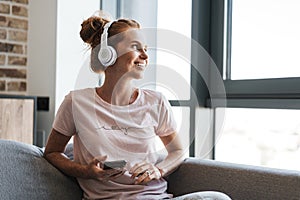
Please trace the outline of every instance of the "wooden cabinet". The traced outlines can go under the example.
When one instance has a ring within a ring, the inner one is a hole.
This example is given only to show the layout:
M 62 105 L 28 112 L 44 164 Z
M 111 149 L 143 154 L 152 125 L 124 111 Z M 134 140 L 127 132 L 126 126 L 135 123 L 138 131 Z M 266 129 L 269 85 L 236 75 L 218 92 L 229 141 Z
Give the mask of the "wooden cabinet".
M 36 139 L 35 138 L 35 130 L 36 124 L 35 120 L 36 110 L 36 97 L 18 96 L 0 96 L 0 139 L 7 139 L 14 140 L 30 144 L 34 144 Z

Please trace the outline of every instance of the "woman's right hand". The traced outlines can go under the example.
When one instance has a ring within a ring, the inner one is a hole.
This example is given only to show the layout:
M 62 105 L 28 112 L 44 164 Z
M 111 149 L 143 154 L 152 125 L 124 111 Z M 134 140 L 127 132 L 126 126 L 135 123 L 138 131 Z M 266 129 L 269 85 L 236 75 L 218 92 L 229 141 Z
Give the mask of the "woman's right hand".
M 107 170 L 102 169 L 100 164 L 107 159 L 107 156 L 102 156 L 104 157 L 95 157 L 87 166 L 87 173 L 89 178 L 99 180 L 105 181 L 112 180 L 124 174 L 125 173 L 125 169 L 123 168 L 109 169 L 105 169 Z

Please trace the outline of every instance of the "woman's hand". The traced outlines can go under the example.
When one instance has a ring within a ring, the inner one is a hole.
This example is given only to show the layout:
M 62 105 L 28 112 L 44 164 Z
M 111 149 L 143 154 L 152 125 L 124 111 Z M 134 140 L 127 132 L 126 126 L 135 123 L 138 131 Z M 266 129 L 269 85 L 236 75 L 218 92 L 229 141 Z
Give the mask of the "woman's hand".
M 135 184 L 146 183 L 147 183 L 154 179 L 160 179 L 162 176 L 160 170 L 154 165 L 145 161 L 143 161 L 143 162 L 135 164 L 130 170 L 129 173 L 133 175 L 130 177 L 134 179 L 136 178 Z
M 108 156 L 102 156 L 104 157 L 99 157 L 95 158 L 88 164 L 86 169 L 87 171 L 88 177 L 93 179 L 105 181 L 111 180 L 116 178 L 124 174 L 125 173 L 125 169 L 124 168 L 108 169 L 105 170 L 101 168 L 101 162 L 105 161 L 107 157 Z

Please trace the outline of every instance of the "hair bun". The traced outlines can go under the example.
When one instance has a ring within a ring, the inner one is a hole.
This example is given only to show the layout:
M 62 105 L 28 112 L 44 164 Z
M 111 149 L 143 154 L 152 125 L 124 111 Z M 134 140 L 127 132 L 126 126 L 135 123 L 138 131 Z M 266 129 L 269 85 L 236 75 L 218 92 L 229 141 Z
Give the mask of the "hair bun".
M 84 42 L 89 44 L 91 47 L 95 47 L 96 46 L 100 43 L 101 37 L 101 35 L 103 31 L 103 26 L 109 21 L 107 20 L 97 16 L 92 16 L 82 22 L 81 27 L 80 36 Z
M 111 14 L 107 12 L 102 10 L 97 10 L 92 16 L 82 22 L 81 27 L 80 36 L 84 42 L 89 44 L 91 47 L 95 47 L 100 43 L 101 37 L 101 33 L 102 35 L 104 25 L 108 22 L 113 20 Z

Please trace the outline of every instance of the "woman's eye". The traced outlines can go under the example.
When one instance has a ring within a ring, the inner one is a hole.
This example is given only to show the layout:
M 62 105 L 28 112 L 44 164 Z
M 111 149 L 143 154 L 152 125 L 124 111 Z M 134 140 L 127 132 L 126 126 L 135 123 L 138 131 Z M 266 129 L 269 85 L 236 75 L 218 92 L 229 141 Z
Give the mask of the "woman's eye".
M 139 50 L 139 49 L 138 45 L 132 45 L 132 48 L 135 50 Z

